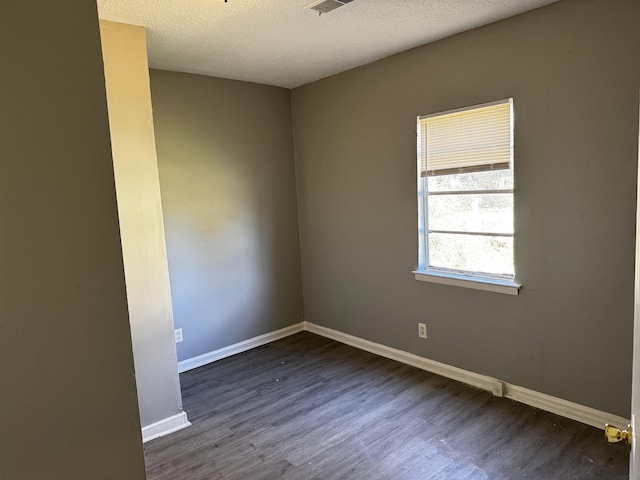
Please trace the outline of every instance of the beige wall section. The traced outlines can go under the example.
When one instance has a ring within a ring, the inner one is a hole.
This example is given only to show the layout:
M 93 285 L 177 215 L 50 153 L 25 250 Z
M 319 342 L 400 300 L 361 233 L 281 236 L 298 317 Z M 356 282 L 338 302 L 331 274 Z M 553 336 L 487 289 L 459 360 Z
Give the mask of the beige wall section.
M 39 0 L 28 2 L 8 0 L 0 2 L 0 462 L 1 480 L 145 479 L 145 473 L 123 269 L 96 5 L 94 1 L 58 2 Z
M 100 21 L 101 29 L 112 145 L 125 273 L 141 419 L 143 427 L 181 413 L 182 407 L 173 330 L 172 309 L 155 144 L 144 28 L 111 22 Z
M 636 0 L 563 0 L 549 6 L 425 46 L 295 89 L 292 98 L 295 131 L 305 309 L 307 320 L 357 336 L 609 412 L 628 417 L 630 403 L 638 119 L 638 90 L 640 86 L 640 2 Z M 515 194 L 516 274 L 523 287 L 518 297 L 415 281 L 411 272 L 417 264 L 416 116 L 513 96 L 515 113 Z M 418 339 L 416 323 L 427 323 L 429 340 Z M 608 346 L 615 346 L 615 358 L 602 357 Z

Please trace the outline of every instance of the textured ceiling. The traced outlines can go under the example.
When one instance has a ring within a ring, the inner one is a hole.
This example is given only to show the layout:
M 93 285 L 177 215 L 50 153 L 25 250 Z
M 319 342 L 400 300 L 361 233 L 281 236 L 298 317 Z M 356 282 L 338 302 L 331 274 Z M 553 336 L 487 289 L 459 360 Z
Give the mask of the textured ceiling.
M 146 26 L 150 66 L 162 69 L 204 74 L 290 88 L 314 81 L 426 43 L 552 3 L 558 0 L 356 0 L 329 13 L 321 15 L 312 10 L 303 8 L 312 0 L 227 0 L 152 0 L 98 0 L 99 15 L 103 19 Z

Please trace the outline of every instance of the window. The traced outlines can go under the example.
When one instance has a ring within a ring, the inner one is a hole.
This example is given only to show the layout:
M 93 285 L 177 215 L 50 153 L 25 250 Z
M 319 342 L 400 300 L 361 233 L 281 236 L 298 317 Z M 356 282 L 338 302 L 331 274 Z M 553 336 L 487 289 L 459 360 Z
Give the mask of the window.
M 464 286 L 505 293 L 517 294 L 519 286 L 514 281 L 514 192 L 512 99 L 419 117 L 417 122 L 418 146 L 419 252 L 419 265 L 416 279 Z

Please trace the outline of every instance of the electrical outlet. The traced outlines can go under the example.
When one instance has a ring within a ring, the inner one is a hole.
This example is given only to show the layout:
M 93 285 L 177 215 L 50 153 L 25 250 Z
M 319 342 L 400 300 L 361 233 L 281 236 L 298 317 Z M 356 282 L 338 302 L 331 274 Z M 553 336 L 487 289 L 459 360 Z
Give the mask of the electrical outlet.
M 426 324 L 422 323 L 418 323 L 418 336 L 421 338 L 426 339 L 427 337 L 427 329 Z
M 179 328 L 174 330 L 175 342 L 176 343 L 182 342 L 183 340 L 183 333 L 182 328 Z

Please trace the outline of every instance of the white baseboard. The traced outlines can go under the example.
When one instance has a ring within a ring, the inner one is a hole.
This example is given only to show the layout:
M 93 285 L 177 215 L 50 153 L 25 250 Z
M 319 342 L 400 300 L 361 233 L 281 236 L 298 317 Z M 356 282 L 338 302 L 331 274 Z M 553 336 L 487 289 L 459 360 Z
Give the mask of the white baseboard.
M 621 428 L 625 427 L 630 424 L 630 420 L 625 418 L 566 400 L 522 387 L 505 383 L 505 397 L 546 411 L 602 429 L 607 423 L 615 425 Z
M 303 331 L 303 322 L 272 332 L 251 338 L 247 340 L 207 353 L 178 362 L 178 372 L 181 373 L 213 362 L 251 349 L 280 339 L 294 334 Z
M 147 442 L 154 439 L 164 436 L 190 426 L 191 424 L 188 420 L 186 412 L 183 411 L 175 415 L 149 425 L 142 428 L 142 434 L 143 442 Z
M 628 419 L 509 383 L 487 376 L 442 363 L 341 332 L 305 321 L 276 331 L 255 337 L 178 363 L 178 369 L 180 373 L 208 364 L 220 359 L 257 347 L 302 331 L 308 331 L 363 350 L 419 368 L 436 374 L 486 390 L 497 396 L 501 396 L 602 429 L 607 422 L 622 427 L 630 423 Z M 143 438 L 145 442 L 184 427 L 180 427 L 149 438 L 144 435 L 146 430 L 165 421 L 143 428 Z
M 424 370 L 492 392 L 495 396 L 504 396 L 513 400 L 602 429 L 607 422 L 622 427 L 630 423 L 628 419 L 522 387 L 504 382 L 497 379 L 438 362 L 406 352 L 389 347 L 308 322 L 304 322 L 304 330 L 332 339 L 375 354 L 411 365 Z
M 498 396 L 503 396 L 503 384 L 499 380 L 435 361 L 383 345 L 366 340 L 331 329 L 310 323 L 305 321 L 305 330 L 375 354 L 413 366 L 455 380 L 489 391 Z

